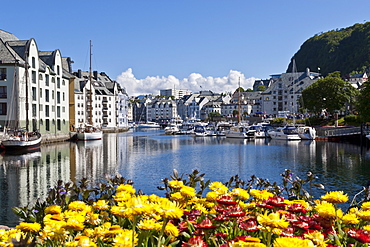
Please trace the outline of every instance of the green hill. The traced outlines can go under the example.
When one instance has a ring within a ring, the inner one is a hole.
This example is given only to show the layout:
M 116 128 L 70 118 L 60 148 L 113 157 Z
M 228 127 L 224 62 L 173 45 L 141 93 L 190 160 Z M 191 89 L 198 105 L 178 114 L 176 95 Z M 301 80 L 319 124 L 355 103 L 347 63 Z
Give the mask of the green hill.
M 314 71 L 318 71 L 318 67 L 324 76 L 335 71 L 340 71 L 342 76 L 350 73 L 353 71 L 363 71 L 365 67 L 370 69 L 370 22 L 362 24 L 356 24 L 350 27 L 330 31 L 313 36 L 303 43 L 298 52 L 291 58 L 296 60 L 297 71 L 304 71 L 307 67 Z M 292 71 L 292 61 L 288 67 L 287 72 Z

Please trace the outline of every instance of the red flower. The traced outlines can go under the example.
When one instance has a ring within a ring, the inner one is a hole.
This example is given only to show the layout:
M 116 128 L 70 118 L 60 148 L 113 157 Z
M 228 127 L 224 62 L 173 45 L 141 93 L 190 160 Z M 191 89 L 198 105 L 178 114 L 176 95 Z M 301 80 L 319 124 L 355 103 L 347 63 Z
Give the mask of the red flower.
M 287 227 L 289 228 L 285 228 L 281 233 L 281 236 L 288 237 L 293 237 L 294 235 L 295 229 L 292 227 Z
M 225 210 L 225 215 L 228 217 L 241 217 L 245 215 L 246 214 L 245 210 L 244 212 L 241 207 L 237 206 L 232 206 L 234 207 L 228 207 L 226 212 Z
M 256 219 L 250 219 L 244 222 L 241 222 L 239 225 L 240 228 L 246 231 L 257 231 L 259 230 L 257 226 L 257 222 Z
M 213 225 L 212 221 L 210 219 L 206 218 L 199 224 L 195 224 L 194 227 L 197 229 L 212 229 L 218 227 L 214 225 Z
M 227 206 L 223 205 L 217 205 L 213 208 L 219 213 L 223 213 L 227 210 Z
M 275 207 L 271 205 L 266 204 L 268 203 L 262 202 L 264 203 L 257 203 L 256 206 L 259 207 L 265 208 L 272 209 Z
M 306 213 L 307 212 L 304 207 L 303 205 L 299 204 L 291 204 L 293 205 L 289 205 L 288 210 L 289 211 L 297 213 L 298 212 L 302 213 Z
M 370 237 L 369 232 L 361 229 L 351 229 L 347 231 L 348 235 L 360 242 L 363 243 L 370 243 Z
M 208 245 L 203 240 L 201 236 L 195 236 L 197 237 L 193 237 L 189 239 L 189 241 L 182 244 L 182 247 L 208 247 Z
M 274 196 L 276 197 L 271 197 L 267 200 L 266 201 L 265 200 L 266 204 L 276 207 L 285 207 L 287 205 L 284 201 L 284 198 L 282 197 Z
M 214 220 L 219 221 L 229 221 L 230 219 L 224 214 L 219 214 L 221 215 L 217 215 L 216 219 L 215 217 Z
M 237 202 L 233 200 L 233 197 L 229 196 L 222 196 L 216 199 L 216 200 L 219 204 L 228 205 L 236 205 Z

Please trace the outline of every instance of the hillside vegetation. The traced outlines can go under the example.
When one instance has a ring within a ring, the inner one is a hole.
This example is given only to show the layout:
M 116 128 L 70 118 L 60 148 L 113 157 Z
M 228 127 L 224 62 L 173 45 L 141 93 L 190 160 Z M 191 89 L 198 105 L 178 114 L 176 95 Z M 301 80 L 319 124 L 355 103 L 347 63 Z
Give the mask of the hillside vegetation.
M 308 67 L 313 71 L 317 71 L 320 67 L 320 73 L 325 76 L 329 73 L 336 71 L 340 71 L 342 75 L 350 74 L 353 71 L 364 71 L 364 69 L 370 67 L 370 22 L 362 24 L 356 24 L 350 27 L 330 31 L 313 36 L 303 43 L 299 50 L 292 58 L 296 60 L 297 71 L 304 71 Z M 292 72 L 292 61 L 288 67 L 287 72 Z

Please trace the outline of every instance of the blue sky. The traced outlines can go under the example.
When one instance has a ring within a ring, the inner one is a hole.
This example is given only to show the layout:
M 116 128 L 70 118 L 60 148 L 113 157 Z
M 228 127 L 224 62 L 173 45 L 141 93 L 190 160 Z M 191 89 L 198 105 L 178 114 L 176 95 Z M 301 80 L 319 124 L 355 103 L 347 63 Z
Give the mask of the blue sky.
M 89 70 L 89 40 L 93 41 L 93 69 L 106 72 L 112 79 L 117 79 L 127 90 L 130 95 L 142 93 L 156 93 L 159 89 L 170 88 L 196 90 L 201 88 L 216 91 L 229 91 L 236 87 L 240 77 L 242 86 L 246 88 L 251 86 L 255 78 L 266 79 L 272 74 L 285 72 L 291 58 L 303 42 L 317 33 L 350 26 L 356 23 L 363 23 L 369 19 L 370 0 L 272 0 L 268 1 L 228 0 L 116 0 L 98 1 L 94 0 L 34 1 L 8 1 L 0 16 L 1 24 L 0 29 L 13 33 L 20 39 L 36 38 L 39 50 L 43 51 L 59 49 L 64 57 L 72 57 L 74 70 L 81 69 L 85 71 Z

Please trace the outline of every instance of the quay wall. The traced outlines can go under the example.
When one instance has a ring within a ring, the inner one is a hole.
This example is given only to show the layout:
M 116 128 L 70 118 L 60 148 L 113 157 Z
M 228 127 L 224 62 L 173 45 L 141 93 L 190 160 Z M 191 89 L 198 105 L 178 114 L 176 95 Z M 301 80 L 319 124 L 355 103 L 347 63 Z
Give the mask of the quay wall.
M 47 143 L 58 142 L 66 141 L 70 140 L 70 133 L 46 133 L 42 134 L 42 139 L 41 143 L 43 144 Z M 103 133 L 114 133 L 125 132 L 129 130 L 129 128 L 127 127 L 119 127 L 114 128 L 103 128 Z

